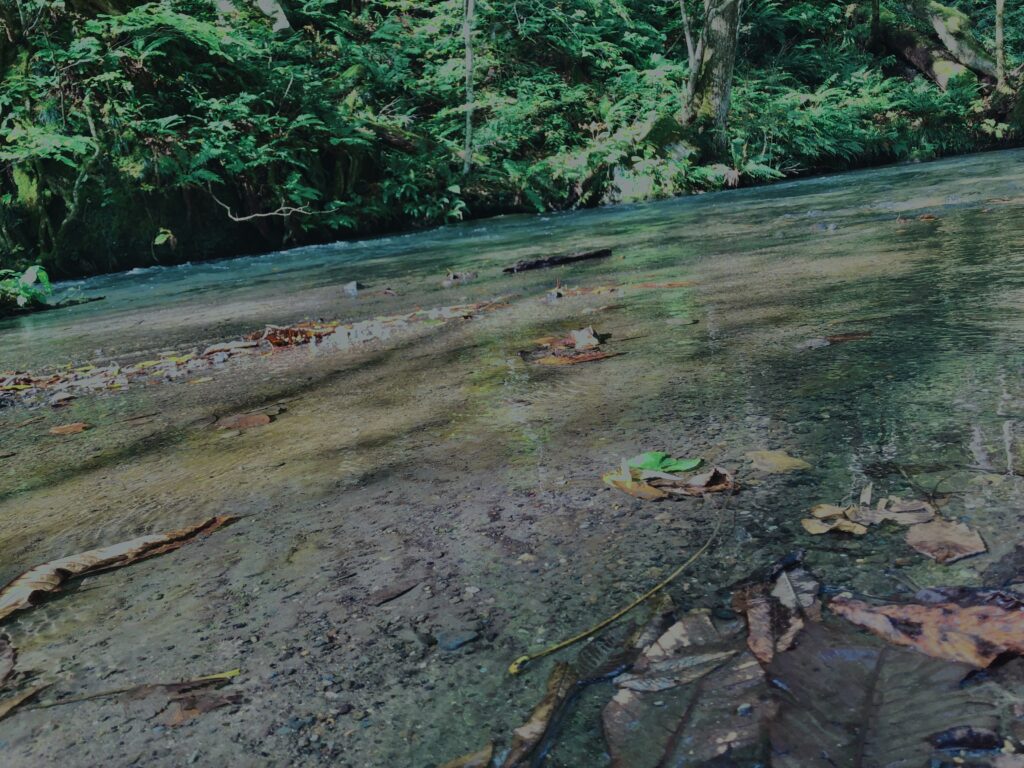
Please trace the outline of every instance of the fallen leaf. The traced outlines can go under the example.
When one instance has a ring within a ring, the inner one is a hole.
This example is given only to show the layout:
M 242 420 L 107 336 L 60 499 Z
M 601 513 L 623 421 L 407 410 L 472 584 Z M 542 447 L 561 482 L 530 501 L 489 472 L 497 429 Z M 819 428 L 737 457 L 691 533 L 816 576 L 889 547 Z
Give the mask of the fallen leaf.
M 751 461 L 755 469 L 770 473 L 784 473 L 810 469 L 810 464 L 801 459 L 793 457 L 780 450 L 760 450 L 746 453 L 745 457 Z
M 574 330 L 570 332 L 570 337 L 572 341 L 572 347 L 577 351 L 593 349 L 599 346 L 601 342 L 595 333 L 593 327 L 588 327 L 578 330 Z
M 963 523 L 937 519 L 930 522 L 914 525 L 908 529 L 906 541 L 915 550 L 943 564 L 955 562 L 961 559 L 986 552 L 988 548 L 977 532 Z
M 664 491 L 656 488 L 641 480 L 634 480 L 627 467 L 623 470 L 606 473 L 602 478 L 603 482 L 634 497 L 646 500 L 658 500 L 667 498 L 668 494 Z
M 853 521 L 869 525 L 889 521 L 908 526 L 926 522 L 934 518 L 936 509 L 929 503 L 924 501 L 906 501 L 881 499 L 875 508 L 864 506 L 853 508 L 846 515 Z
M 559 661 L 554 667 L 547 681 L 547 691 L 540 703 L 536 706 L 527 722 L 514 730 L 510 752 L 502 764 L 503 768 L 513 768 L 520 766 L 542 740 L 550 724 L 553 714 L 571 692 L 577 682 L 577 678 L 570 665 Z
M 13 672 L 16 662 L 17 652 L 7 635 L 0 635 L 0 688 L 4 685 Z
M 203 714 L 225 707 L 240 704 L 242 700 L 241 693 L 224 694 L 203 688 L 197 689 L 193 688 L 186 691 L 174 692 L 170 699 L 168 707 L 160 721 L 170 727 L 177 727 Z M 212 688 L 219 688 L 221 684 L 211 683 Z
M 705 611 L 697 610 L 683 615 L 646 647 L 631 669 L 613 680 L 617 690 L 602 712 L 602 724 L 613 768 L 653 768 L 660 765 L 701 765 L 724 753 L 744 764 L 757 764 L 767 708 L 760 706 L 767 694 L 762 667 L 744 647 L 740 636 L 734 631 L 721 631 Z
M 148 535 L 108 547 L 96 549 L 40 565 L 26 572 L 12 581 L 0 591 L 0 621 L 17 611 L 31 607 L 46 594 L 58 592 L 62 584 L 70 579 L 98 571 L 121 567 L 180 548 L 186 542 L 200 535 L 207 535 L 238 519 L 230 516 L 211 517 L 199 524 L 164 534 Z
M 667 473 L 687 472 L 698 468 L 703 460 L 699 458 L 677 459 L 671 457 L 668 453 L 657 451 L 653 451 L 640 454 L 628 460 L 629 469 L 652 470 Z
M 985 668 L 1003 653 L 1024 654 L 1024 607 L 1018 597 L 1007 592 L 963 588 L 956 591 L 928 590 L 934 601 L 926 604 L 893 604 L 873 605 L 856 599 L 839 596 L 832 600 L 829 607 L 836 614 L 894 644 L 913 648 L 929 656 Z
M 772 768 L 806 768 L 810 766 L 921 766 L 948 763 L 931 741 L 959 725 L 988 730 L 997 725 L 996 708 L 982 698 L 980 690 L 960 686 L 971 667 L 947 663 L 905 650 L 881 647 L 872 638 L 822 624 L 808 625 L 795 649 L 776 655 L 767 668 L 779 710 L 769 725 Z
M 266 425 L 270 423 L 272 419 L 267 413 L 248 413 L 246 414 L 239 414 L 222 417 L 215 423 L 215 427 L 219 429 L 246 429 Z
M 336 321 L 326 323 L 306 321 L 287 326 L 267 325 L 263 331 L 250 334 L 247 338 L 252 341 L 258 342 L 265 341 L 275 347 L 301 345 L 320 340 L 337 332 L 340 323 Z
M 447 762 L 440 766 L 440 768 L 489 768 L 493 757 L 494 749 L 493 742 L 482 749 Z
M 231 353 L 245 349 L 253 349 L 259 347 L 259 341 L 247 338 L 243 340 L 218 343 L 208 347 L 202 352 L 201 357 L 207 357 L 219 353 Z
M 532 361 L 536 364 L 541 365 L 558 366 L 569 365 L 602 360 L 617 356 L 623 353 L 610 353 L 595 349 L 579 352 L 572 350 L 561 351 L 553 354 L 543 356 Z
M 85 431 L 90 428 L 90 425 L 84 422 L 77 422 L 69 424 L 52 427 L 48 432 L 52 435 L 60 435 L 58 436 L 77 434 Z
M 873 483 L 869 482 L 861 491 L 859 499 L 859 504 L 864 507 L 870 506 L 872 500 L 873 488 Z
M 711 493 L 734 491 L 737 486 L 728 472 L 718 467 L 714 467 L 706 472 L 686 478 L 674 476 L 669 479 L 662 477 L 651 479 L 650 485 L 671 495 L 696 496 Z
M 765 580 L 748 583 L 734 592 L 732 602 L 734 610 L 744 615 L 747 622 L 747 645 L 756 658 L 764 663 L 769 663 L 776 654 L 788 650 L 796 641 L 798 635 L 809 621 L 818 621 L 820 617 L 820 604 L 817 597 L 819 585 L 812 575 L 799 565 L 798 561 L 788 560 L 773 567 Z
M 836 531 L 858 535 L 862 535 L 866 534 L 868 530 L 866 526 L 850 520 L 844 517 L 823 520 L 814 518 L 802 519 L 801 523 L 804 529 L 809 533 L 813 535 L 818 535 Z
M 837 517 L 845 517 L 850 508 L 846 507 L 841 507 L 829 504 L 819 504 L 811 509 L 812 516 L 818 519 L 827 519 Z
M 19 706 L 32 698 L 51 684 L 47 683 L 37 685 L 5 699 L 0 699 L 0 719 L 3 719 Z

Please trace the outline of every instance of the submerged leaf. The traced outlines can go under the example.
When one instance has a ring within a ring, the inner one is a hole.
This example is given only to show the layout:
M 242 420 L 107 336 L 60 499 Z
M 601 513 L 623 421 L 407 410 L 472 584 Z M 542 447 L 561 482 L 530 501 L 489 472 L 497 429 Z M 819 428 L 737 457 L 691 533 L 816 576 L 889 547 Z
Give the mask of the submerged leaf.
M 930 656 L 984 668 L 1003 653 L 1024 654 L 1024 605 L 1014 596 L 1001 592 L 980 590 L 974 591 L 964 589 L 955 593 L 945 594 L 939 590 L 931 590 L 931 595 L 940 601 L 927 604 L 899 604 L 873 605 L 852 598 L 838 597 L 829 603 L 832 611 L 894 644 L 911 647 Z
M 733 632 L 719 630 L 705 610 L 686 613 L 649 645 L 629 673 L 615 679 L 617 690 L 602 712 L 602 724 L 613 766 L 624 768 L 653 768 L 660 765 L 698 765 L 726 752 L 737 759 L 749 756 L 751 765 L 757 762 L 765 712 L 760 705 L 766 694 L 763 671 L 755 659 L 743 649 L 741 637 Z
M 744 454 L 753 464 L 754 468 L 764 472 L 773 473 L 784 473 L 810 469 L 810 464 L 801 459 L 793 457 L 780 450 L 757 450 Z
M 691 496 L 699 496 L 703 494 L 732 491 L 736 490 L 736 485 L 731 476 L 728 472 L 718 467 L 713 467 L 709 471 L 686 478 L 673 476 L 669 479 L 662 477 L 651 481 L 651 485 L 672 495 Z
M 911 526 L 907 533 L 907 543 L 915 550 L 941 563 L 952 563 L 961 559 L 986 552 L 988 548 L 977 532 L 962 523 L 938 519 L 930 522 Z
M 748 630 L 747 645 L 756 658 L 765 663 L 770 662 L 775 655 L 791 648 L 808 621 L 818 621 L 820 617 L 820 604 L 817 597 L 819 585 L 812 575 L 797 564 L 775 566 L 768 580 L 749 583 L 734 593 L 732 602 L 734 609 L 745 615 Z
M 801 524 L 806 531 L 813 535 L 818 535 L 827 533 L 833 531 L 838 531 L 855 535 L 864 535 L 868 531 L 867 527 L 843 517 L 839 517 L 826 520 L 811 518 L 801 520 Z
M 532 361 L 539 365 L 558 366 L 571 365 L 602 360 L 617 356 L 623 353 L 612 353 L 594 349 L 585 351 L 578 352 L 566 350 L 566 351 L 543 356 Z
M 211 533 L 238 519 L 230 516 L 218 516 L 206 520 L 199 524 L 164 534 L 148 535 L 107 547 L 92 550 L 37 566 L 18 577 L 0 591 L 0 621 L 17 611 L 32 607 L 44 594 L 57 592 L 66 580 L 101 570 L 124 566 L 178 549 L 186 542 L 198 536 Z
M 513 768 L 520 766 L 542 740 L 551 722 L 552 717 L 557 709 L 571 692 L 577 681 L 576 675 L 569 664 L 560 661 L 554 667 L 548 679 L 546 694 L 534 709 L 526 723 L 515 730 L 510 752 L 502 764 L 503 768 Z
M 440 768 L 489 768 L 493 757 L 494 747 L 492 742 L 482 749 L 447 762 L 440 766 Z
M 60 436 L 76 434 L 83 432 L 90 428 L 90 425 L 84 422 L 77 422 L 69 424 L 52 427 L 48 432 L 52 435 L 56 435 Z
M 268 414 L 264 413 L 248 413 L 244 414 L 237 414 L 223 417 L 218 420 L 215 425 L 217 429 L 238 429 L 242 430 L 269 424 L 272 420 Z
M 810 766 L 923 766 L 931 764 L 929 758 L 942 756 L 930 740 L 961 725 L 990 730 L 996 723 L 994 708 L 974 691 L 961 687 L 960 683 L 970 670 L 969 666 L 943 662 L 904 650 L 882 647 L 867 637 L 814 624 L 805 630 L 796 649 L 776 655 L 767 671 L 778 693 L 779 710 L 770 727 L 774 768 L 806 768 Z

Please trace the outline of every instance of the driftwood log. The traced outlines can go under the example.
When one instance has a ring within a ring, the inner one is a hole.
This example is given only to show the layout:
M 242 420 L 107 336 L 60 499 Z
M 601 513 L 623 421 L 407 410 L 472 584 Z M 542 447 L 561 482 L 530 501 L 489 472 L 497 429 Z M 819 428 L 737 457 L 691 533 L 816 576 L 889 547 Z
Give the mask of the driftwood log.
M 522 260 L 502 271 L 506 273 L 514 273 L 531 270 L 564 265 L 592 259 L 606 258 L 612 255 L 612 249 L 604 248 L 563 255 L 553 256 L 535 259 Z

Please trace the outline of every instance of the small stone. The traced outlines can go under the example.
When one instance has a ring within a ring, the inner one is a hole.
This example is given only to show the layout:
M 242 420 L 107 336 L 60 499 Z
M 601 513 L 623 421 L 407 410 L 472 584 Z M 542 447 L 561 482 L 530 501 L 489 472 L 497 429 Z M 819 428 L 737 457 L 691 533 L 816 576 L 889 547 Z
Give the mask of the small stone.
M 743 717 L 747 717 L 751 715 L 753 711 L 752 705 L 748 703 L 744 703 L 737 707 L 736 714 Z

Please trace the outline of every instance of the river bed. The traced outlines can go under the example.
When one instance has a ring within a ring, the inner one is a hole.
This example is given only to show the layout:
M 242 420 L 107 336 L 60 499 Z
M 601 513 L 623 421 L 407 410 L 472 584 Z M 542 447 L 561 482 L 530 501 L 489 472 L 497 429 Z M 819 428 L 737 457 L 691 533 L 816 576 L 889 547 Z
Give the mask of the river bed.
M 236 339 L 266 326 L 318 319 L 352 321 L 472 302 L 499 301 L 485 312 L 355 348 L 306 346 L 229 361 L 201 375 L 150 380 L 78 397 L 59 408 L 13 400 L 0 417 L 0 579 L 7 581 L 37 563 L 227 513 L 241 517 L 234 525 L 165 556 L 82 580 L 70 591 L 6 622 L 20 662 L 52 684 L 43 701 L 238 669 L 238 701 L 171 727 L 142 703 L 106 698 L 43 709 L 28 705 L 0 723 L 0 761 L 5 765 L 432 766 L 509 736 L 541 697 L 553 659 L 539 660 L 515 678 L 505 672 L 511 660 L 587 628 L 656 583 L 705 542 L 717 519 L 725 521 L 712 550 L 668 590 L 679 609 L 705 608 L 728 620 L 733 584 L 798 548 L 828 594 L 906 595 L 923 586 L 978 586 L 1016 556 L 1023 507 L 1024 151 L 1011 151 L 841 175 L 672 201 L 556 215 L 504 217 L 420 233 L 178 267 L 155 267 L 58 286 L 58 295 L 105 295 L 102 302 L 0 322 L 0 370 L 51 371 L 66 365 L 133 363 Z M 850 504 L 869 482 L 878 496 L 941 497 L 943 516 L 970 524 L 984 539 L 988 552 L 945 566 L 921 556 L 890 531 L 855 537 L 808 535 L 799 523 L 815 503 Z M 663 502 L 637 500 L 602 484 L 601 475 L 645 450 L 662 450 L 726 468 L 740 485 L 737 493 Z M 594 685 L 565 724 L 545 766 L 609 765 L 599 717 L 608 691 Z M 605 335 L 613 358 L 565 367 L 532 365 L 519 355 L 538 338 L 588 326 Z M 611 258 L 511 275 L 501 270 L 521 258 L 610 247 Z M 809 465 L 794 472 L 767 471 L 750 460 L 753 451 L 783 451 Z M 274 417 L 258 429 L 217 429 L 219 417 L 259 410 Z M 614 291 L 546 299 L 557 282 L 562 288 L 612 286 Z M 478 275 L 463 285 L 442 287 L 446 268 Z M 54 436 L 49 428 L 76 421 L 91 425 L 79 435 Z M 353 280 L 365 286 L 353 297 L 342 289 Z

